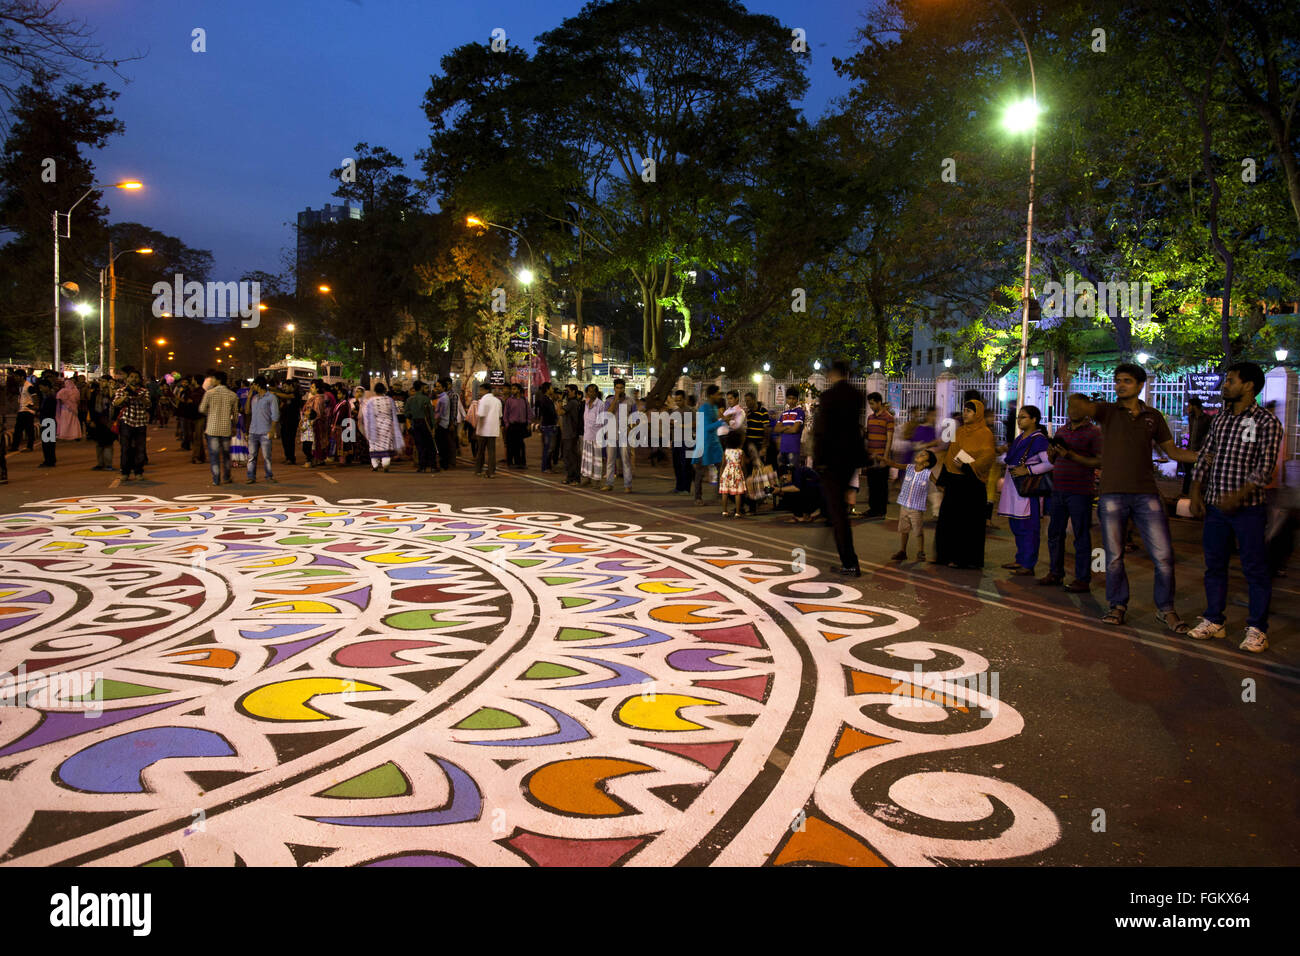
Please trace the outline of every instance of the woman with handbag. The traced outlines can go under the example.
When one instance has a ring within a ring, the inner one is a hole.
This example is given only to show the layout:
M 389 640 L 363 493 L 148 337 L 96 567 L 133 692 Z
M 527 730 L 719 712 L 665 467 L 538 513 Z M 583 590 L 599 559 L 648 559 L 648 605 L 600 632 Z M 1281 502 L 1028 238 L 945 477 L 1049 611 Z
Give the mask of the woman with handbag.
M 935 533 L 935 562 L 957 568 L 983 568 L 985 548 L 984 507 L 986 482 L 995 457 L 993 433 L 985 423 L 984 403 L 972 398 L 963 404 L 962 421 L 947 452 L 938 480 L 944 490 Z
M 1049 457 L 1049 438 L 1041 422 L 1041 412 L 1036 406 L 1026 405 L 1019 409 L 1015 420 L 1020 433 L 1011 443 L 1006 453 L 1007 477 L 1003 484 L 997 513 L 1007 516 L 1017 545 L 1016 560 L 1002 566 L 1018 576 L 1032 575 L 1038 558 L 1040 543 L 1041 500 L 1052 493 L 1050 473 L 1054 466 Z

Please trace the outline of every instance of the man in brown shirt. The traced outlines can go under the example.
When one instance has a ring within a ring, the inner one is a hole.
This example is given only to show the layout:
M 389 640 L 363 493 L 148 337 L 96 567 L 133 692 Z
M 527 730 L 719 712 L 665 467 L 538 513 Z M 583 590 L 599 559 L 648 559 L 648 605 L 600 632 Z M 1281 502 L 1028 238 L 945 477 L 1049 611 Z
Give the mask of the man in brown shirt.
M 1157 489 L 1150 450 L 1154 444 L 1174 460 L 1194 465 L 1197 454 L 1177 447 L 1164 416 L 1138 399 L 1146 377 L 1145 369 L 1125 362 L 1115 369 L 1116 403 L 1091 402 L 1080 410 L 1097 422 L 1101 430 L 1101 471 L 1098 512 L 1106 558 L 1106 594 L 1110 609 L 1101 621 L 1116 626 L 1124 623 L 1130 591 L 1124 565 L 1123 539 L 1126 522 L 1131 518 L 1154 565 L 1154 596 L 1158 620 L 1174 633 L 1185 634 L 1189 630 L 1174 609 L 1175 580 L 1173 550 L 1164 503 Z

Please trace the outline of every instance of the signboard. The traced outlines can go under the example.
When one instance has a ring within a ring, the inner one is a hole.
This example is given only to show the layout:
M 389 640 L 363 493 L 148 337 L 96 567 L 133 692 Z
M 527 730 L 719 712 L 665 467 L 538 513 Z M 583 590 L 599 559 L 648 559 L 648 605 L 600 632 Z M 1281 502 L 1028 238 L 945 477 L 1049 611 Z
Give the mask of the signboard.
M 887 405 L 895 412 L 902 411 L 903 393 L 903 383 L 890 381 L 887 385 Z
M 783 408 L 786 403 L 786 398 L 785 394 L 786 390 L 786 385 L 783 383 L 775 383 L 775 405 L 779 408 Z
M 510 337 L 507 351 L 516 352 L 528 352 L 530 345 L 529 339 L 526 337 Z
M 505 370 L 497 369 L 493 369 L 488 372 L 486 381 L 494 388 L 503 387 L 506 385 L 506 374 Z
M 1205 373 L 1187 373 L 1185 380 L 1185 400 L 1194 397 L 1200 398 L 1205 413 L 1212 415 L 1221 410 L 1223 406 L 1223 398 L 1220 390 L 1223 382 L 1223 374 L 1215 372 Z

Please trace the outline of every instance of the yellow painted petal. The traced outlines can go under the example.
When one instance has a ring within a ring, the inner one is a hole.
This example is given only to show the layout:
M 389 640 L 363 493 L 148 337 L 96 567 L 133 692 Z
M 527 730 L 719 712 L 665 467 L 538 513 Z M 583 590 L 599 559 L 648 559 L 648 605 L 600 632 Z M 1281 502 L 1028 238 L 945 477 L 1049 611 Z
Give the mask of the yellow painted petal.
M 544 536 L 544 532 L 532 532 L 513 531 L 500 534 L 500 538 L 515 540 L 531 540 L 540 538 Z
M 364 556 L 364 560 L 370 562 L 380 564 L 402 564 L 415 562 L 425 560 L 426 556 L 417 554 L 403 554 L 392 552 L 373 554 Z
M 273 602 L 254 606 L 251 610 L 257 611 L 270 612 L 274 609 L 280 609 L 277 613 L 329 613 L 336 614 L 340 611 L 334 606 L 318 601 L 303 600 L 301 601 L 291 601 Z
M 650 581 L 637 585 L 637 589 L 648 593 L 659 594 L 663 594 L 688 592 L 696 589 L 694 587 L 686 586 L 676 586 L 660 581 Z
M 720 702 L 686 695 L 668 694 L 657 694 L 646 697 L 638 695 L 628 699 L 620 708 L 617 718 L 625 725 L 647 730 L 678 731 L 705 729 L 703 726 L 680 717 L 677 711 L 687 706 L 696 705 L 718 706 Z
M 296 560 L 296 555 L 287 555 L 241 565 L 242 569 L 256 569 L 280 566 L 292 563 Z
M 72 509 L 74 508 L 60 509 L 55 512 L 57 514 L 90 514 L 97 513 L 100 509 L 91 507 L 93 508 Z
M 74 536 L 93 537 L 97 537 L 118 536 L 131 533 L 130 529 L 126 528 L 116 528 L 110 530 L 102 531 L 98 531 L 90 529 L 83 529 L 73 532 Z
M 334 678 L 302 678 L 277 682 L 257 689 L 245 696 L 242 701 L 243 709 L 254 717 L 270 720 L 295 721 L 335 719 L 308 706 L 308 702 L 316 695 L 349 692 L 382 690 L 383 688 L 368 683 Z
M 306 517 L 321 518 L 330 518 L 347 516 L 348 512 L 342 511 L 316 511 L 305 514 Z
M 85 542 L 50 542 L 42 546 L 41 550 L 79 550 L 83 549 L 87 546 Z

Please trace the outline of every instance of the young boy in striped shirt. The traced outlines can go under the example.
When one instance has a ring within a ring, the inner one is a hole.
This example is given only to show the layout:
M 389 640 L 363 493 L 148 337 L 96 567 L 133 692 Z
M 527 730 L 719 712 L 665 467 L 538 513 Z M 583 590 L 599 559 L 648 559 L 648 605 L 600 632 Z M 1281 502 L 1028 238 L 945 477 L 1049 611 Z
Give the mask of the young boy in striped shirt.
M 919 549 L 916 556 L 918 561 L 926 561 L 923 525 L 924 517 L 927 507 L 933 468 L 936 462 L 933 452 L 926 449 L 916 451 L 912 462 L 906 466 L 886 458 L 886 466 L 900 469 L 902 480 L 897 502 L 900 507 L 898 526 L 901 537 L 900 550 L 890 557 L 891 562 L 906 560 L 910 533 L 914 531 L 918 539 Z

